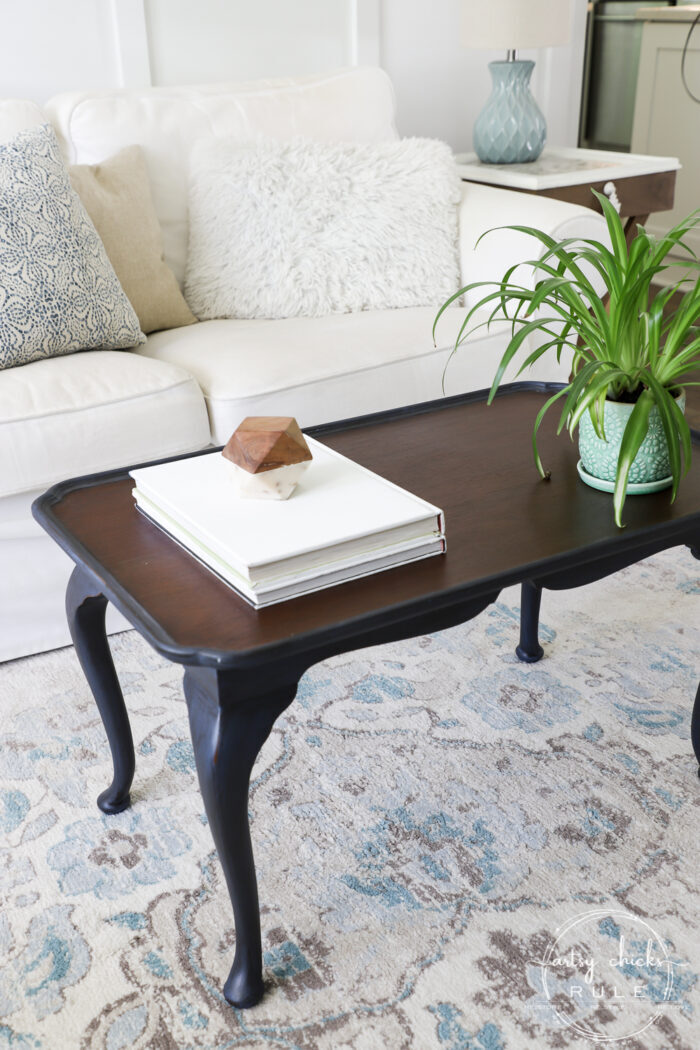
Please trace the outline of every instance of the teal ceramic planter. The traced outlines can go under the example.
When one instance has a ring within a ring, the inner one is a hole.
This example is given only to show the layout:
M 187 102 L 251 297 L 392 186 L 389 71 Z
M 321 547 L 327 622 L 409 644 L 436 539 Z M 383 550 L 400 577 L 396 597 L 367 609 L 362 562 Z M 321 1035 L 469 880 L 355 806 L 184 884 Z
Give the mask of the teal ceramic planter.
M 604 412 L 604 428 L 607 440 L 597 437 L 588 411 L 580 418 L 578 429 L 580 458 L 585 472 L 592 477 L 590 481 L 581 473 L 583 480 L 595 487 L 602 487 L 594 484 L 595 479 L 614 485 L 622 435 L 634 405 L 620 402 L 606 401 Z M 632 486 L 658 483 L 657 488 L 671 484 L 671 471 L 667 444 L 658 410 L 655 405 L 650 411 L 649 430 L 630 469 L 628 492 L 633 493 Z M 686 394 L 682 392 L 677 399 L 677 403 L 684 412 Z
M 474 148 L 481 162 L 495 164 L 532 162 L 539 156 L 544 146 L 546 137 L 546 121 L 530 90 L 529 83 L 535 63 L 528 60 L 510 61 L 494 61 L 488 64 L 493 83 L 492 93 L 474 126 L 473 138 Z

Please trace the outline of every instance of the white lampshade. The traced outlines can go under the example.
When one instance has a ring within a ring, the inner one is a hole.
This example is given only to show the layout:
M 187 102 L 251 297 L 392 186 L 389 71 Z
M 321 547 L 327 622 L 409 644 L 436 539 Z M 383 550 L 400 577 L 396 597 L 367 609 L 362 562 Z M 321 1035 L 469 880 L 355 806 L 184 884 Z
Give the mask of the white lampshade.
M 571 29 L 571 0 L 462 0 L 462 42 L 465 46 L 474 48 L 512 50 L 561 45 L 568 43 Z

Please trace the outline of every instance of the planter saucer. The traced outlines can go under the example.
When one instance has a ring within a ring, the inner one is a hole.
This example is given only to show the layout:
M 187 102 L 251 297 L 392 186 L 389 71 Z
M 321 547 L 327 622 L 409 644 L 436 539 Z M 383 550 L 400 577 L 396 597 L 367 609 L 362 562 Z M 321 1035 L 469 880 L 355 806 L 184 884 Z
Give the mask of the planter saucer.
M 655 493 L 672 485 L 673 481 L 672 475 L 646 483 L 628 483 L 627 490 L 627 495 L 639 495 Z M 578 473 L 582 480 L 591 487 L 603 492 L 614 493 L 615 482 L 598 478 L 588 473 L 583 466 L 580 459 L 577 464 Z

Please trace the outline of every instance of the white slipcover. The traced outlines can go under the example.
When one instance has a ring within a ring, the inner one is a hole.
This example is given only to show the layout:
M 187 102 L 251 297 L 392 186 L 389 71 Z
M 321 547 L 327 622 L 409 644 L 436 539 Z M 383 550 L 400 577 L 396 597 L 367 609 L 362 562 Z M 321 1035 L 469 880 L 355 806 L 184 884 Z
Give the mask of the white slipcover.
M 31 515 L 31 503 L 43 491 L 43 487 L 34 491 L 0 499 L 0 662 L 68 645 L 71 641 L 64 606 L 66 587 L 74 563 L 34 520 Z M 110 632 L 128 629 L 128 622 L 110 605 L 107 610 L 107 627 Z
M 0 558 L 0 661 L 70 643 L 63 605 L 65 587 L 73 564 L 31 517 L 31 501 L 51 484 L 59 480 L 195 450 L 209 445 L 209 428 L 202 394 L 195 380 L 181 368 L 126 352 L 92 351 L 32 363 L 0 372 L 0 498 Z M 108 622 L 111 630 L 126 628 L 126 622 L 112 612 Z
M 46 487 L 59 480 L 206 447 L 209 442 L 209 431 L 202 394 L 196 382 L 187 372 L 171 364 L 154 361 L 127 351 L 86 351 L 0 371 L 0 497 Z
M 47 116 L 40 107 L 30 100 L 0 99 L 0 145 L 10 140 L 19 132 L 27 128 L 47 123 Z

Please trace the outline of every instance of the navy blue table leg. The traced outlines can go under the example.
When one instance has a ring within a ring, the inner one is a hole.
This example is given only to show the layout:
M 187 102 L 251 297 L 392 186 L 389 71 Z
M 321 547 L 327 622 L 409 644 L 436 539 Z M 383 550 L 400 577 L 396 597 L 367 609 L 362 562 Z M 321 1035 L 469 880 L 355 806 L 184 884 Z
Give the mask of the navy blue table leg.
M 698 762 L 698 775 L 700 778 L 700 685 L 699 685 L 694 704 L 691 722 L 691 740 L 695 755 Z
M 696 695 L 691 722 L 691 740 L 695 755 L 698 762 L 698 775 L 700 778 L 700 685 Z M 694 558 L 700 560 L 700 543 L 688 547 Z
M 266 695 L 250 696 L 237 683 L 235 672 L 221 672 L 205 667 L 189 667 L 185 669 L 184 684 L 199 782 L 212 834 L 225 875 L 235 919 L 236 947 L 232 968 L 224 986 L 224 995 L 231 1004 L 239 1008 L 255 1006 L 263 995 L 261 935 L 257 883 L 248 818 L 248 796 L 250 775 L 255 760 L 277 717 L 293 701 L 297 684 L 273 688 Z
M 111 814 L 118 813 L 130 806 L 130 790 L 135 768 L 134 748 L 129 719 L 108 643 L 105 625 L 107 600 L 101 592 L 98 581 L 77 565 L 70 578 L 66 595 L 66 610 L 70 632 L 78 658 L 96 702 L 105 728 L 113 760 L 114 774 L 111 785 L 98 796 L 97 804 L 103 812 Z
M 538 636 L 539 616 L 542 588 L 533 581 L 527 580 L 522 583 L 521 590 L 521 606 L 520 641 L 516 649 L 516 655 L 521 661 L 531 663 L 539 661 L 544 656 L 544 651 L 539 642 Z

